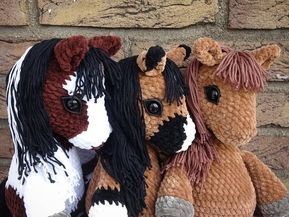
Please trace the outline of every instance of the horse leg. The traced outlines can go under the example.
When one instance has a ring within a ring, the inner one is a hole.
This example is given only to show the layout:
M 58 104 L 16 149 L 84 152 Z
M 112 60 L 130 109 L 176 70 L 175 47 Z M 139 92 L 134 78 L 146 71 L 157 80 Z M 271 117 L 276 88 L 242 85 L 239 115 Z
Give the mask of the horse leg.
M 120 190 L 120 186 L 104 169 L 100 161 L 98 161 L 97 165 L 94 170 L 92 178 L 90 181 L 86 197 L 86 210 L 89 217 L 104 217 L 109 216 L 128 217 L 127 210 L 123 203 L 123 199 Z
M 160 190 L 159 188 L 158 198 L 156 202 L 156 206 L 155 217 L 190 217 L 194 216 L 193 200 L 192 193 L 192 189 L 191 184 L 186 174 L 185 170 L 180 167 L 173 167 L 167 170 L 165 175 L 161 183 Z
M 262 214 L 262 216 L 266 217 L 277 216 L 287 216 L 289 213 L 289 195 L 288 191 L 284 185 L 268 167 L 263 163 L 252 153 L 245 151 L 241 154 L 252 181 L 255 188 L 257 201 L 257 208 L 258 212 Z

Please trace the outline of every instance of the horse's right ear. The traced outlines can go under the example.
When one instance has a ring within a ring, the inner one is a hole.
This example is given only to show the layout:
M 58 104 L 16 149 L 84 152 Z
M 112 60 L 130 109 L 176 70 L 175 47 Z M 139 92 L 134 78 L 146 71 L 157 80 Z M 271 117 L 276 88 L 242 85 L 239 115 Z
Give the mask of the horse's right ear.
M 72 70 L 76 70 L 76 69 L 85 55 L 88 51 L 89 50 L 88 46 L 88 42 L 86 38 L 83 36 L 74 36 L 69 38 L 61 40 L 55 47 L 54 49 L 54 53 L 57 60 L 62 70 L 67 72 Z
M 203 65 L 213 66 L 220 63 L 223 58 L 222 50 L 221 47 L 218 42 L 217 42 L 210 38 L 205 38 L 207 37 L 203 38 L 200 38 L 196 40 L 193 44 L 193 54 L 199 62 L 200 61 Z
M 89 45 L 95 48 L 99 48 L 105 51 L 109 56 L 113 56 L 114 55 L 118 52 L 121 47 L 121 41 L 120 37 L 116 36 L 97 36 L 89 40 Z

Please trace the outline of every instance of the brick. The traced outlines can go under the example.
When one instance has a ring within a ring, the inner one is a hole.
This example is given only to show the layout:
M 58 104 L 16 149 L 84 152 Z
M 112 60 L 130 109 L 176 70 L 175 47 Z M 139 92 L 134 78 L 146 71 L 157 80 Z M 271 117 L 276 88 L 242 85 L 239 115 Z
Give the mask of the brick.
M 241 147 L 241 148 L 246 150 L 251 151 L 258 156 L 259 159 L 261 160 L 273 170 L 277 172 L 282 170 L 287 171 L 285 170 L 289 171 L 289 163 L 288 159 L 289 155 L 289 137 L 265 136 L 255 136 L 250 143 L 246 145 Z
M 263 0 L 230 0 L 229 5 L 229 27 L 239 29 L 268 29 L 285 28 L 289 28 L 289 1 Z
M 289 154 L 289 137 L 266 136 L 255 136 L 250 143 L 241 147 L 241 149 L 250 151 L 257 155 L 257 157 L 271 169 L 282 181 L 287 187 L 289 190 L 289 160 L 288 162 Z
M 4 41 L 0 41 L 0 75 L 6 75 L 9 71 L 10 69 L 21 56 L 25 51 L 25 50 L 33 44 L 33 42 L 27 42 L 13 43 L 9 43 Z
M 0 25 L 11 26 L 20 26 L 27 25 L 27 13 L 26 0 L 1 0 L 0 3 L 0 12 L 1 10 L 0 17 Z
M 7 109 L 6 100 L 5 85 L 5 79 L 1 78 L 0 79 L 0 118 L 4 119 L 7 118 Z
M 289 92 L 287 93 L 275 93 L 265 92 L 260 94 L 259 94 L 257 98 L 257 124 L 259 127 L 268 125 L 269 126 L 289 127 Z
M 289 178 L 282 178 L 281 176 L 281 179 L 287 188 L 288 190 L 289 188 Z
M 135 1 L 131 0 L 121 1 L 110 1 L 88 0 L 77 1 L 67 0 L 58 1 L 42 0 L 38 0 L 38 5 L 40 13 L 40 23 L 47 25 L 89 26 L 112 28 L 131 28 L 135 27 L 142 28 L 180 28 L 192 25 L 199 22 L 215 22 L 215 15 L 218 11 L 218 0 L 200 0 L 196 1 L 186 0 L 180 2 L 176 0 L 166 1 L 157 0 L 151 1 Z
M 2 181 L 3 180 L 8 176 L 8 172 L 9 168 L 7 167 L 0 167 L 0 184 Z
M 5 121 L 1 120 L 0 131 L 1 138 L 0 143 L 0 158 L 2 157 L 7 158 L 11 158 L 13 153 L 13 147 L 12 140 L 10 134 L 10 132 L 8 126 L 7 119 L 5 123 Z

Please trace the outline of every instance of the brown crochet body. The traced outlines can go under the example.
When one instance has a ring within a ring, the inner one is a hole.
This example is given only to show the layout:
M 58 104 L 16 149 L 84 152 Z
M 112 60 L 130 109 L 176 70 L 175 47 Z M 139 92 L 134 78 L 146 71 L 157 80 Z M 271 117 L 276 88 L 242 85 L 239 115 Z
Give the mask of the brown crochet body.
M 9 209 L 12 210 L 13 210 L 13 217 L 27 217 L 26 214 L 23 200 L 19 197 L 14 189 L 10 186 L 9 187 L 5 189 L 5 197 L 6 203 Z
M 149 156 L 151 160 L 151 168 L 145 171 L 146 183 L 146 194 L 145 201 L 147 206 L 139 216 L 146 217 L 153 217 L 155 210 L 155 202 L 157 195 L 157 191 L 159 187 L 160 183 L 160 166 L 159 168 L 157 153 L 151 145 L 147 145 L 148 149 Z M 93 173 L 93 176 L 90 182 L 86 198 L 86 206 L 87 214 L 92 204 L 92 199 L 94 192 L 98 189 L 108 189 L 120 191 L 120 185 L 105 171 L 103 167 L 99 161 Z
M 169 118 L 174 118 L 176 114 L 186 117 L 188 114 L 184 96 L 182 100 L 182 104 L 178 105 L 176 101 L 175 101 L 170 104 L 166 101 L 165 96 L 165 83 L 164 78 L 162 74 L 155 76 L 146 76 L 140 73 L 140 85 L 142 93 L 142 100 L 159 98 L 163 104 L 163 112 L 161 116 L 152 116 L 144 111 L 144 119 L 146 127 L 146 140 L 150 141 L 149 140 L 155 133 L 159 132 L 159 126 L 163 125 L 165 121 L 169 121 Z M 150 217 L 154 216 L 155 210 L 155 204 L 157 196 L 159 186 L 161 181 L 161 177 L 159 161 L 159 152 L 154 149 L 149 143 L 147 146 L 150 159 L 151 163 L 151 168 L 145 171 L 146 193 L 145 202 L 147 206 L 139 216 L 146 217 Z M 86 197 L 86 208 L 88 213 L 90 207 L 93 194 L 97 189 L 103 188 L 107 189 L 107 188 L 120 190 L 119 188 L 119 184 L 115 182 L 113 178 L 107 174 L 100 164 L 99 162 L 93 173 L 94 175 L 89 185 L 88 193 Z
M 185 100 L 185 96 L 181 99 L 179 105 L 175 99 L 171 104 L 166 100 L 166 85 L 163 72 L 156 67 L 156 69 L 152 69 L 153 73 L 147 72 L 139 72 L 139 81 L 140 85 L 142 102 L 149 99 L 158 99 L 163 104 L 163 110 L 161 116 L 156 116 L 150 115 L 143 107 L 143 115 L 145 126 L 145 139 L 147 143 L 147 147 L 151 163 L 151 168 L 149 168 L 145 171 L 146 193 L 145 200 L 146 208 L 138 215 L 144 217 L 150 217 L 154 216 L 155 210 L 155 204 L 159 187 L 161 181 L 160 158 L 166 159 L 166 153 L 161 158 L 161 153 L 157 147 L 150 143 L 150 139 L 160 130 L 159 128 L 172 118 L 176 118 L 176 115 L 186 117 L 188 116 L 188 112 Z M 101 172 L 96 168 L 94 172 L 94 176 L 89 185 L 88 194 L 86 198 L 86 208 L 88 213 L 91 204 L 91 199 L 96 189 L 109 185 L 111 189 L 114 189 L 113 180 L 110 176 Z M 103 184 L 97 184 L 103 179 L 106 180 L 101 183 Z M 139 106 L 144 107 L 144 106 L 141 102 Z
M 158 161 L 158 153 L 150 146 L 152 145 L 148 145 L 149 156 L 151 161 L 151 168 L 146 170 L 145 173 L 147 187 L 146 185 L 146 193 L 145 202 L 147 207 L 146 207 L 140 215 L 140 216 L 145 217 L 150 217 L 154 216 L 155 210 L 155 203 L 157 196 L 157 194 L 159 187 L 161 179 L 160 171 L 160 167 Z
M 256 133 L 256 93 L 264 87 L 265 70 L 281 52 L 276 45 L 268 46 L 252 52 L 238 52 L 230 50 L 222 54 L 222 50 L 218 44 L 211 39 L 206 38 L 197 40 L 194 46 L 194 53 L 196 57 L 191 64 L 187 72 L 187 81 L 189 82 L 190 94 L 188 101 L 189 109 L 197 123 L 198 138 L 188 151 L 178 154 L 169 165 L 163 180 L 161 184 L 158 197 L 171 196 L 185 200 L 191 203 L 195 210 L 195 217 L 234 216 L 250 217 L 261 207 L 267 206 L 270 212 L 277 212 L 275 216 L 280 216 L 279 211 L 285 212 L 284 201 L 288 195 L 288 191 L 282 182 L 275 176 L 273 172 L 252 153 L 239 151 L 238 146 L 246 144 Z M 206 92 L 206 87 L 213 86 L 218 88 L 220 93 L 219 101 L 216 103 L 212 102 Z M 207 157 L 205 148 L 209 145 L 215 153 L 216 158 Z M 206 143 L 205 137 L 211 139 Z M 281 205 L 278 208 L 278 201 Z

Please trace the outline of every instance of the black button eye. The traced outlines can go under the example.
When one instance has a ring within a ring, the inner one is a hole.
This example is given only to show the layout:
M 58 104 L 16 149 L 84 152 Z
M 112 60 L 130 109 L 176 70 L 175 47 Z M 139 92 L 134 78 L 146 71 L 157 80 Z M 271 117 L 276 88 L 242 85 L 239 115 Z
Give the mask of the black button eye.
M 61 96 L 62 103 L 66 111 L 68 111 L 68 112 L 77 114 L 81 112 L 82 106 L 82 101 L 78 98 L 75 96 L 63 96 L 62 98 Z
M 161 116 L 163 111 L 163 106 L 161 101 L 157 99 L 148 99 L 150 100 L 145 100 L 144 103 L 145 109 L 150 115 L 157 116 Z
M 208 101 L 217 105 L 219 102 L 219 100 L 221 96 L 221 92 L 219 88 L 217 87 L 219 86 L 214 85 L 210 85 L 205 87 L 205 93 Z

